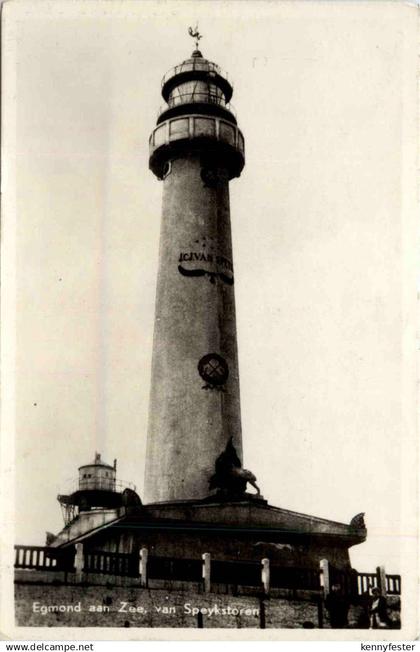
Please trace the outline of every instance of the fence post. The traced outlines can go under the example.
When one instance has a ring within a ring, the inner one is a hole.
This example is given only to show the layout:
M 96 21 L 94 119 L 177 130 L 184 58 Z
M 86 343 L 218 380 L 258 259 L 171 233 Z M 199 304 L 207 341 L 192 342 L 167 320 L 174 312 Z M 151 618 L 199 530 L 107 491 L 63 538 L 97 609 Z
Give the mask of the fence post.
M 270 560 L 267 558 L 263 558 L 261 561 L 262 568 L 261 571 L 261 577 L 265 595 L 269 595 L 270 589 Z
M 210 553 L 203 553 L 202 556 L 203 562 L 202 571 L 202 575 L 204 582 L 204 592 L 211 592 L 211 557 Z
M 75 546 L 76 550 L 75 559 L 74 566 L 75 564 L 76 582 L 81 582 L 83 578 L 84 560 L 84 547 L 83 543 L 76 543 Z
M 259 602 L 260 605 L 259 616 L 259 622 L 261 630 L 266 628 L 266 619 L 265 604 L 264 600 L 261 596 Z
M 139 564 L 140 586 L 143 587 L 147 587 L 148 583 L 147 569 L 148 561 L 148 548 L 141 548 L 139 552 Z
M 382 596 L 386 596 L 387 592 L 386 572 L 384 566 L 380 566 L 376 568 L 378 587 Z
M 323 628 L 324 624 L 324 616 L 323 603 L 323 599 L 321 595 L 317 597 L 317 608 L 318 626 L 321 630 Z
M 330 590 L 330 580 L 329 563 L 327 559 L 322 559 L 320 562 L 320 573 L 321 585 L 323 588 L 324 598 L 329 594 Z

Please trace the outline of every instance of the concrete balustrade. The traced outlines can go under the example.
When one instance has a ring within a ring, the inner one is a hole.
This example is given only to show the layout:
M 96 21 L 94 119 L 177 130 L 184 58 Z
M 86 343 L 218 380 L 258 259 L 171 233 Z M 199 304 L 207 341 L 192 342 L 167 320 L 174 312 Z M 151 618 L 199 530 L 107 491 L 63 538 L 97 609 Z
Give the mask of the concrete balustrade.
M 151 134 L 149 142 L 151 156 L 158 147 L 177 140 L 184 139 L 192 139 L 205 136 L 210 137 L 238 148 L 244 154 L 244 139 L 241 130 L 234 124 L 217 117 L 202 115 L 190 115 L 188 116 L 174 117 L 158 125 Z

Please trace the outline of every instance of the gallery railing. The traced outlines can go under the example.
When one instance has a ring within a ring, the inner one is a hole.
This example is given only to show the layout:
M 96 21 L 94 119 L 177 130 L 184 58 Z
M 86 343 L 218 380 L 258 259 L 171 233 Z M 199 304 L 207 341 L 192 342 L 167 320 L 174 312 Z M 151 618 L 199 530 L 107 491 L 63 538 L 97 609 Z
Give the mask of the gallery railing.
M 169 109 L 177 106 L 189 104 L 215 104 L 227 110 L 236 117 L 237 113 L 235 107 L 230 102 L 226 102 L 223 96 L 207 92 L 193 91 L 194 92 L 181 93 L 173 97 L 169 98 L 166 104 L 160 106 L 158 115 L 160 115 Z
M 222 76 L 226 79 L 228 79 L 228 74 L 224 71 L 215 63 L 199 58 L 195 58 L 186 61 L 172 68 L 165 73 L 161 83 L 162 87 L 164 86 L 168 79 L 185 72 L 195 71 L 199 71 L 218 74 Z

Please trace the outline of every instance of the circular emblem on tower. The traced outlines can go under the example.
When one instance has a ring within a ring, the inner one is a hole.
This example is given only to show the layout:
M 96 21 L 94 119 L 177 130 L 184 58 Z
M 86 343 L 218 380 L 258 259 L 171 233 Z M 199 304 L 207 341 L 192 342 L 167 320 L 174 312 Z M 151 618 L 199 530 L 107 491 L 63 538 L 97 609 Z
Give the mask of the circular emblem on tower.
M 225 384 L 229 374 L 228 364 L 224 358 L 215 353 L 210 353 L 201 358 L 198 364 L 198 370 L 201 378 L 211 386 L 219 387 Z

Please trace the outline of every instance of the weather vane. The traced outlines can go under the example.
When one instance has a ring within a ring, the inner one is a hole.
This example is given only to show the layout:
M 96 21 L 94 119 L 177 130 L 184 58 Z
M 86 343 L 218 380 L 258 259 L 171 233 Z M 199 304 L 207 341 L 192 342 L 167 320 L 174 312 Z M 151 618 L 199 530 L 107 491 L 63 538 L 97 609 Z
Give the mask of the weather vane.
M 199 43 L 199 41 L 202 37 L 198 30 L 198 22 L 193 30 L 192 26 L 188 28 L 188 32 L 191 37 L 195 39 L 195 45 L 196 49 L 198 49 Z

